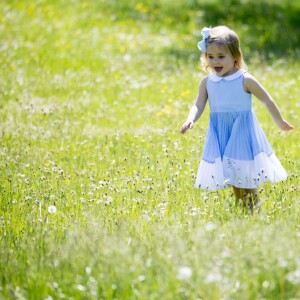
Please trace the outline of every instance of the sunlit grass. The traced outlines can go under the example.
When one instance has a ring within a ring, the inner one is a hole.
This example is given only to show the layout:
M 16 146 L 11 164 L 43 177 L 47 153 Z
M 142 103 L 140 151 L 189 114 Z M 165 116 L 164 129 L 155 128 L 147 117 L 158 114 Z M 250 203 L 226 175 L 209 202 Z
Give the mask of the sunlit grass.
M 193 188 L 208 121 L 208 109 L 192 131 L 183 136 L 178 133 L 196 94 L 202 74 L 196 52 L 195 24 L 191 21 L 175 26 L 173 16 L 163 12 L 165 19 L 147 2 L 134 3 L 133 18 L 122 17 L 108 10 L 108 3 L 88 1 L 34 1 L 29 4 L 19 1 L 2 3 L 0 61 L 2 65 L 0 96 L 1 139 L 0 158 L 0 220 L 1 224 L 0 253 L 0 294 L 3 299 L 253 299 L 296 299 L 300 297 L 299 164 L 299 144 L 297 130 L 288 134 L 278 130 L 262 104 L 255 100 L 254 107 L 259 120 L 274 150 L 289 174 L 289 180 L 274 186 L 266 183 L 259 191 L 264 204 L 260 213 L 249 214 L 236 205 L 230 190 L 208 193 Z M 270 91 L 284 115 L 297 128 L 298 123 L 299 64 L 283 59 L 268 63 L 253 57 L 248 63 L 249 69 Z

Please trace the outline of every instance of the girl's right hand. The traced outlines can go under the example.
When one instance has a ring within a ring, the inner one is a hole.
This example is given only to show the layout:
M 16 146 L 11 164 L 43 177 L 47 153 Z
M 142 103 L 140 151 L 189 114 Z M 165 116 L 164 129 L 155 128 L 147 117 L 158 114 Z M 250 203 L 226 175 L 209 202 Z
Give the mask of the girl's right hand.
M 194 126 L 194 122 L 190 120 L 187 120 L 182 126 L 180 130 L 180 133 L 184 134 L 188 129 L 192 129 Z

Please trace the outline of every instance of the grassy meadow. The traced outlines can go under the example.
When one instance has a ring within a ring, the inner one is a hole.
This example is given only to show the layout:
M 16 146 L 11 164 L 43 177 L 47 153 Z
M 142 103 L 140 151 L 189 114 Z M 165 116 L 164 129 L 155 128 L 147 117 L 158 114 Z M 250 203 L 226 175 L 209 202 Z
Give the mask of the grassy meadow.
M 37 0 L 29 1 L 5 0 L 0 2 L 0 247 L 0 299 L 144 299 L 148 300 L 283 299 L 300 299 L 300 259 L 299 124 L 300 65 L 298 60 L 299 2 L 264 0 L 250 7 L 250 1 L 221 1 L 230 5 L 232 15 L 226 15 L 220 8 L 220 1 L 156 1 Z M 200 66 L 197 47 L 202 27 L 218 25 L 222 22 L 235 29 L 240 36 L 249 70 L 271 93 L 285 118 L 295 126 L 295 131 L 288 133 L 279 130 L 262 104 L 254 98 L 254 110 L 276 154 L 289 174 L 288 180 L 275 185 L 265 184 L 258 191 L 264 203 L 260 212 L 249 213 L 236 206 L 231 190 L 210 193 L 192 188 L 201 156 L 209 114 L 208 108 L 193 130 L 182 136 L 178 133 L 196 96 L 199 82 L 204 73 Z M 241 19 L 233 19 L 234 9 L 240 10 Z M 270 17 L 274 22 L 266 25 L 263 15 Z M 254 9 L 256 13 L 254 26 L 250 17 Z M 284 34 L 276 35 L 278 28 L 284 30 Z

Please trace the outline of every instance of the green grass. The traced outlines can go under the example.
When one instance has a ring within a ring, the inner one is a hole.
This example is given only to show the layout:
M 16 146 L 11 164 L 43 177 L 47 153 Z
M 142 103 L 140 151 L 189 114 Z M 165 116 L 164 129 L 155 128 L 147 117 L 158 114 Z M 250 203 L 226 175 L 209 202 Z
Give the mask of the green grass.
M 299 63 L 290 56 L 280 57 L 270 49 L 270 60 L 262 60 L 260 55 L 252 54 L 254 38 L 237 22 L 227 20 L 240 34 L 249 69 L 272 94 L 283 114 L 297 129 L 291 133 L 280 132 L 261 103 L 254 101 L 254 108 L 260 123 L 277 155 L 289 174 L 289 180 L 276 185 L 266 184 L 260 188 L 260 197 L 265 201 L 260 213 L 248 213 L 235 206 L 231 190 L 209 193 L 193 188 L 208 121 L 208 109 L 192 131 L 180 136 L 179 130 L 195 97 L 202 74 L 196 44 L 206 20 L 198 1 L 177 2 L 165 1 L 36 1 L 3 1 L 0 5 L 1 16 L 0 23 L 1 40 L 0 51 L 0 140 L 0 299 L 230 299 L 300 299 L 300 269 L 299 148 L 298 127 Z M 49 213 L 48 208 L 54 205 L 58 212 Z M 298 53 L 293 44 L 287 52 Z M 268 39 L 269 30 L 262 38 Z M 214 6 L 217 1 L 207 1 Z M 297 1 L 292 11 L 297 11 Z

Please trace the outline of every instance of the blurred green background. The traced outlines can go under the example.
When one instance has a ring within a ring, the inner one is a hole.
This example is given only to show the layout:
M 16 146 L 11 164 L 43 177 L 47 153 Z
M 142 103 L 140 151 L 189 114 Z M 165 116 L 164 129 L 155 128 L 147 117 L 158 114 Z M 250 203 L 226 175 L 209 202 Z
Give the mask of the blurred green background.
M 99 86 L 99 78 L 92 78 L 96 72 L 117 83 L 120 73 L 115 74 L 120 68 L 138 77 L 141 73 L 139 68 L 143 67 L 143 72 L 177 72 L 187 68 L 194 72 L 200 55 L 196 45 L 201 38 L 201 29 L 205 26 L 227 25 L 239 34 L 241 41 L 241 47 L 247 64 L 262 65 L 269 65 L 280 62 L 284 65 L 293 65 L 299 57 L 300 16 L 300 1 L 278 0 L 263 0 L 259 1 L 243 0 L 185 0 L 172 1 L 168 0 L 101 0 L 80 1 L 76 0 L 46 0 L 24 1 L 9 0 L 1 2 L 0 23 L 1 44 L 0 61 L 2 68 L 0 94 L 0 108 L 9 100 L 20 98 L 25 88 L 35 94 L 45 97 L 50 96 L 55 88 L 55 95 L 64 98 L 73 96 L 82 91 L 84 82 L 91 93 L 105 90 L 110 91 L 117 86 Z M 93 80 L 97 81 L 92 87 L 88 82 Z M 75 80 L 83 76 L 79 85 Z M 64 73 L 64 84 L 59 76 Z M 125 85 L 120 82 L 120 88 Z
M 243 47 L 246 57 L 251 57 L 254 53 L 264 57 L 270 58 L 287 55 L 299 54 L 300 38 L 300 1 L 278 0 L 262 0 L 258 1 L 248 0 L 186 0 L 172 1 L 168 0 L 156 1 L 147 0 L 141 1 L 132 0 L 126 1 L 111 0 L 113 1 L 103 1 L 101 5 L 105 6 L 115 20 L 130 19 L 144 23 L 150 22 L 157 25 L 156 29 L 160 30 L 165 27 L 173 30 L 179 33 L 189 33 L 196 37 L 200 36 L 200 29 L 204 26 L 208 26 L 227 25 L 237 32 L 241 37 Z M 191 43 L 195 42 L 191 38 Z M 193 47 L 189 47 L 193 51 Z
M 250 70 L 270 90 L 276 101 L 282 99 L 292 118 L 297 118 L 293 112 L 297 85 L 299 65 L 300 1 L 278 0 L 263 0 L 259 1 L 241 0 L 175 0 L 39 0 L 29 1 L 5 0 L 0 2 L 0 62 L 2 70 L 0 74 L 0 108 L 5 108 L 1 113 L 12 129 L 11 112 L 18 114 L 22 103 L 29 104 L 36 108 L 38 104 L 50 115 L 55 109 L 41 106 L 60 104 L 73 105 L 73 111 L 69 111 L 71 117 L 76 117 L 75 112 L 81 114 L 85 111 L 87 122 L 93 123 L 95 132 L 100 128 L 110 128 L 127 125 L 130 129 L 145 126 L 145 113 L 159 129 L 162 125 L 162 117 L 174 123 L 170 127 L 177 128 L 186 114 L 196 92 L 199 79 L 204 73 L 199 64 L 200 53 L 196 46 L 201 37 L 201 29 L 205 26 L 227 25 L 238 33 L 240 37 L 242 50 Z M 6 107 L 7 102 L 15 102 L 17 107 Z M 127 112 L 134 112 L 134 120 Z M 286 76 L 285 81 L 281 80 L 280 76 Z M 24 121 L 28 121 L 24 113 Z

